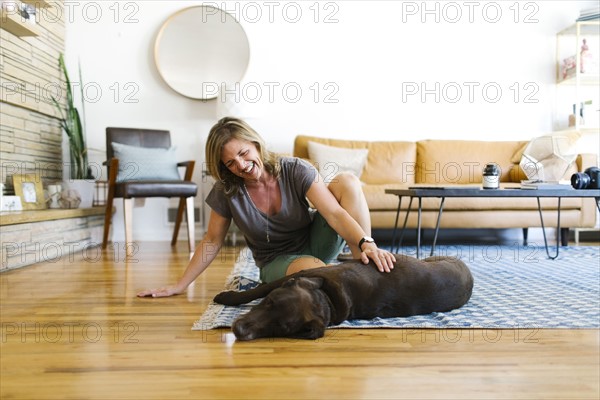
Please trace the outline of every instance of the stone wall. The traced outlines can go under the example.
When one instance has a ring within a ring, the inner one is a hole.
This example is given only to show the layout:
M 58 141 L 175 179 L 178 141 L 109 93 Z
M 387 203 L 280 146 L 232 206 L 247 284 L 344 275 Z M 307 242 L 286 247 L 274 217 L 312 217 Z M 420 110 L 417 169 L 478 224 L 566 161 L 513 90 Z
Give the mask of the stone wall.
M 104 217 L 100 215 L 91 216 L 0 226 L 0 234 L 1 238 L 0 255 L 1 261 L 0 272 L 41 262 L 48 262 L 63 265 L 70 262 L 73 258 L 71 254 L 81 254 L 84 260 L 93 261 L 98 261 L 100 256 Z
M 0 158 L 2 165 L 0 176 L 0 181 L 12 187 L 12 174 L 25 173 L 39 173 L 45 183 L 62 180 L 62 134 L 52 101 L 52 95 L 64 104 L 65 85 L 58 64 L 59 53 L 64 52 L 65 25 L 64 20 L 65 12 L 62 1 L 51 1 L 46 8 L 37 10 L 36 27 L 39 36 L 18 36 L 4 29 L 0 29 Z
M 45 8 L 37 10 L 35 29 L 37 36 L 18 36 L 2 14 L 0 34 L 0 160 L 1 164 L 0 181 L 6 184 L 8 189 L 12 189 L 12 176 L 16 174 L 35 173 L 41 176 L 44 187 L 48 184 L 62 181 L 63 162 L 62 155 L 63 134 L 57 118 L 58 114 L 52 101 L 53 97 L 64 106 L 66 98 L 66 86 L 58 64 L 59 55 L 65 50 L 65 10 L 63 1 L 38 0 L 29 3 L 38 5 L 45 4 Z M 69 255 L 75 252 L 84 252 L 83 256 L 93 260 L 100 248 L 103 226 L 103 209 L 89 210 L 82 216 L 50 219 L 55 210 L 26 211 L 18 213 L 1 213 L 0 218 L 0 272 L 40 262 L 64 263 L 72 259 Z M 71 73 L 73 84 L 78 73 Z M 15 218 L 19 218 L 18 223 L 13 222 Z

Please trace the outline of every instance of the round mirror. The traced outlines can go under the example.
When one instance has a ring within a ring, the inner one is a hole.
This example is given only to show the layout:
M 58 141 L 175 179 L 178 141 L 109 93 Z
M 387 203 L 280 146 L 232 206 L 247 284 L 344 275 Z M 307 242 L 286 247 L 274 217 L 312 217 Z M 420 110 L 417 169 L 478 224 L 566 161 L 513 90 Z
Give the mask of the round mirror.
M 227 12 L 212 6 L 195 6 L 181 10 L 170 16 L 162 26 L 156 39 L 154 55 L 157 68 L 164 81 L 175 91 L 187 97 L 195 99 L 211 99 L 217 97 L 220 88 L 240 81 L 248 67 L 250 50 L 248 39 L 244 30 L 237 20 Z

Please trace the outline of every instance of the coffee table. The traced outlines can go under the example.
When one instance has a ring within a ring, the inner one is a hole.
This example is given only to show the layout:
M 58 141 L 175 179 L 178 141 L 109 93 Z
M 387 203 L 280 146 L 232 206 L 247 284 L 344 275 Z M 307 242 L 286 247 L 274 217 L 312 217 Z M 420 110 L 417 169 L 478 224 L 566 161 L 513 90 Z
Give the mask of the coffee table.
M 518 187 L 497 189 L 484 189 L 476 187 L 410 187 L 406 189 L 386 189 L 384 193 L 398 196 L 398 205 L 392 239 L 392 250 L 394 250 L 401 206 L 403 197 L 410 197 L 410 201 L 403 224 L 402 231 L 396 250 L 397 251 L 401 244 L 414 198 L 418 198 L 417 241 L 417 258 L 420 258 L 421 235 L 422 198 L 441 198 L 430 256 L 434 255 L 445 199 L 452 197 L 489 197 L 537 198 L 538 210 L 543 234 L 546 253 L 549 259 L 556 259 L 559 254 L 560 242 L 559 238 L 560 232 L 560 219 L 561 199 L 569 197 L 588 198 L 595 198 L 597 208 L 600 212 L 600 189 L 593 189 L 577 190 L 569 188 L 562 189 L 522 189 Z M 558 198 L 557 241 L 555 255 L 550 255 L 545 229 L 540 198 Z

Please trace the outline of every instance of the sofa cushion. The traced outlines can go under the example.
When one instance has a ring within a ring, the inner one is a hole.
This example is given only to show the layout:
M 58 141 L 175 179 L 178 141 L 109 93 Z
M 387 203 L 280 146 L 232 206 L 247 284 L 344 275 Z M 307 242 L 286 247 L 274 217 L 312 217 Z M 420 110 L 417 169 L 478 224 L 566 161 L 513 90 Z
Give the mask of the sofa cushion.
M 460 140 L 426 140 L 417 142 L 417 160 L 415 181 L 419 183 L 436 184 L 477 184 L 482 182 L 482 170 L 487 163 L 497 163 L 501 169 L 500 182 L 519 182 L 521 177 L 517 167 L 512 160 L 514 156 L 526 142 L 514 141 L 501 142 Z
M 293 156 L 302 158 L 309 159 L 308 144 L 309 141 L 337 147 L 356 149 L 366 149 L 370 146 L 368 141 L 361 141 L 351 140 L 351 141 L 340 139 L 332 139 L 317 137 L 303 135 L 299 135 L 295 137 Z
M 343 172 L 349 172 L 359 178 L 361 177 L 364 166 L 366 164 L 368 153 L 368 149 L 349 149 L 338 147 L 325 145 L 320 143 L 309 141 L 308 148 L 310 160 L 314 162 L 320 173 L 328 184 L 337 174 Z
M 354 149 L 368 149 L 368 155 L 366 164 L 361 175 L 361 181 L 368 184 L 378 184 L 395 183 L 410 184 L 415 183 L 416 142 L 412 142 L 394 141 L 376 142 L 321 138 L 310 136 L 300 135 L 295 138 L 293 155 L 297 157 L 308 159 L 314 163 L 314 160 L 310 160 L 308 149 L 308 142 L 315 142 L 331 146 Z
M 400 141 L 396 142 L 371 142 L 369 146 L 369 153 L 368 160 L 362 175 L 362 181 L 369 184 L 377 184 L 398 183 L 407 185 L 414 184 L 416 156 L 416 143 Z

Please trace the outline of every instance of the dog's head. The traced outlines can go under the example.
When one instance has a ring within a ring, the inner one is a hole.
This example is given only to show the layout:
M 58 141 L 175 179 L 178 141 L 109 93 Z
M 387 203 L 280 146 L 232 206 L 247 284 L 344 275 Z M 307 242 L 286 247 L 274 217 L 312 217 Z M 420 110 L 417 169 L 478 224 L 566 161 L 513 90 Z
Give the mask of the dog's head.
M 236 337 L 240 340 L 251 340 L 266 337 L 287 337 L 307 339 L 316 339 L 322 337 L 330 319 L 329 312 L 329 307 L 326 295 L 319 289 L 323 283 L 322 278 L 297 277 L 285 281 L 282 286 L 270 292 L 259 304 L 255 306 L 246 314 L 238 318 L 233 322 L 232 329 Z

